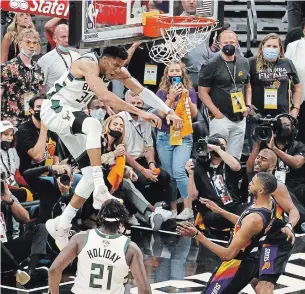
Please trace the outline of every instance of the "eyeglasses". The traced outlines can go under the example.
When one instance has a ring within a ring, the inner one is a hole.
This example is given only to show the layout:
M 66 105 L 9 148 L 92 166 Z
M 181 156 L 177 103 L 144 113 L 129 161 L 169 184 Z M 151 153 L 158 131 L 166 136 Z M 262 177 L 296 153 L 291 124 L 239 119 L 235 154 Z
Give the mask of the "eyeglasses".
M 38 43 L 40 42 L 36 41 L 25 40 L 24 42 L 27 46 L 31 46 L 29 45 L 33 44 L 33 46 L 37 46 L 40 44 Z

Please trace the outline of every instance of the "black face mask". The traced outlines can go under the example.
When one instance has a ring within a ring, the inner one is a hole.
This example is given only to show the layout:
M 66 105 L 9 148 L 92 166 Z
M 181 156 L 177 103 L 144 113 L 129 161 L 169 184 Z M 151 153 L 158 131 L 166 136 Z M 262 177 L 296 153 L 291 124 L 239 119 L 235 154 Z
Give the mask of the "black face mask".
M 11 149 L 11 142 L 7 141 L 1 141 L 1 149 L 5 151 L 7 151 L 10 147 Z
M 41 121 L 40 114 L 40 110 L 36 110 L 35 109 L 34 114 L 32 114 L 35 118 L 36 119 L 39 121 Z
M 116 139 L 116 140 L 120 138 L 122 135 L 123 134 L 119 131 L 117 131 L 109 129 L 109 135 Z
M 224 46 L 223 46 L 222 50 L 225 55 L 229 56 L 233 56 L 235 52 L 236 49 L 234 45 L 228 44 Z

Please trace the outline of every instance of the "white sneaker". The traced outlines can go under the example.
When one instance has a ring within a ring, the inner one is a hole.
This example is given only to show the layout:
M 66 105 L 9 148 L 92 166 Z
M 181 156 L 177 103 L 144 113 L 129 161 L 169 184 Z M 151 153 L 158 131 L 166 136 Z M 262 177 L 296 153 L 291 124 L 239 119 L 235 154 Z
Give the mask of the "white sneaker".
M 26 271 L 18 270 L 17 269 L 16 278 L 16 282 L 22 285 L 24 285 L 30 281 L 31 277 Z
M 55 240 L 55 242 L 60 251 L 61 250 L 68 244 L 69 240 L 69 233 L 71 226 L 71 225 L 67 228 L 64 229 L 59 227 L 59 217 L 56 217 L 58 218 L 48 220 L 45 225 L 46 225 L 46 228 L 49 233 Z
M 155 212 L 152 213 L 150 217 L 151 229 L 152 227 L 153 231 L 158 231 L 161 227 L 162 223 L 164 222 L 163 218 L 161 214 L 155 211 Z
M 138 220 L 137 219 L 133 213 L 129 220 L 129 224 L 133 226 L 139 226 L 140 224 Z
M 103 203 L 107 200 L 111 199 L 115 199 L 119 201 L 119 202 L 123 204 L 123 200 L 113 196 L 109 193 L 108 188 L 105 186 L 99 186 L 95 188 L 93 195 L 93 208 L 97 210 L 100 210 Z
M 166 210 L 160 207 L 156 207 L 155 210 L 155 212 L 160 213 L 162 215 L 163 219 L 164 222 L 171 218 L 172 214 L 172 212 L 168 210 Z
M 177 217 L 177 210 L 172 210 L 171 212 L 172 214 L 170 218 L 172 219 L 176 219 Z
M 194 218 L 193 210 L 190 208 L 184 208 L 184 210 L 178 215 L 177 215 L 176 219 L 179 220 L 187 220 L 193 218 Z

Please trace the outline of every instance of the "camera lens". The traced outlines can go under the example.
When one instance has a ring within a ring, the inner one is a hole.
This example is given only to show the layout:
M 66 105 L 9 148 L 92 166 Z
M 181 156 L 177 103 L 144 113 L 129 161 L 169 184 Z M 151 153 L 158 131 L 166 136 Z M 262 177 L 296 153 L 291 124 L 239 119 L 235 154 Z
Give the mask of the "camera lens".
M 68 175 L 64 174 L 65 175 L 61 175 L 60 180 L 61 184 L 65 186 L 71 185 L 70 184 L 70 177 Z

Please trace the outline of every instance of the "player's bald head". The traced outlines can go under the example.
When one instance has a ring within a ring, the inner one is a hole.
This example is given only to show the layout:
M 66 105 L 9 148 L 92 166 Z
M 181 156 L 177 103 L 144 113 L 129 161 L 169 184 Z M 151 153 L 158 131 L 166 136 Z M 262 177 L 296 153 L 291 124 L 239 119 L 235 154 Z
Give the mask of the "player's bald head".
M 260 151 L 260 154 L 265 154 L 263 155 L 267 158 L 268 162 L 272 165 L 276 165 L 277 161 L 277 156 L 274 151 L 270 150 L 272 149 L 265 148 Z
M 254 171 L 257 172 L 271 172 L 275 169 L 277 161 L 277 157 L 275 153 L 271 149 L 265 148 L 266 149 L 262 149 L 257 156 L 254 162 Z

